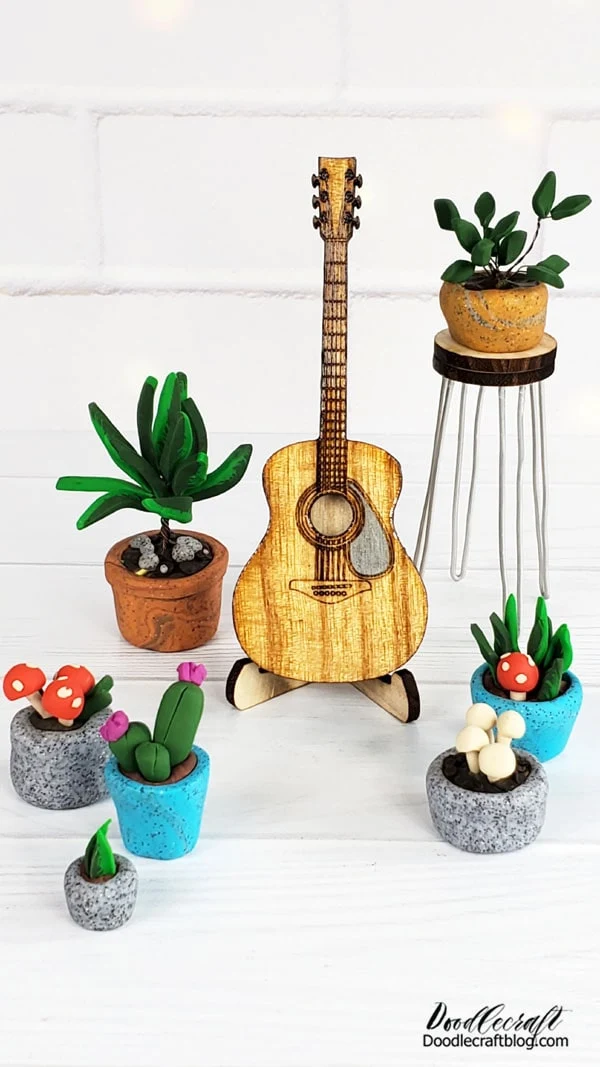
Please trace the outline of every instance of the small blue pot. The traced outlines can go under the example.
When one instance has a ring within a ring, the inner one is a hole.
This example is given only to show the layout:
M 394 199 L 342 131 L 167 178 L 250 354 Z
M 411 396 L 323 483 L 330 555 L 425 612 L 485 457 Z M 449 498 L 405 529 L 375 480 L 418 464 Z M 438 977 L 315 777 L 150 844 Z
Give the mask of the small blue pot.
M 208 754 L 201 748 L 194 746 L 193 751 L 197 758 L 197 765 L 188 776 L 175 783 L 151 785 L 133 780 L 122 773 L 115 757 L 110 758 L 105 770 L 106 782 L 117 811 L 121 835 L 128 852 L 151 859 L 169 860 L 181 857 L 193 850 L 198 840 L 209 777 L 210 760 Z
M 513 701 L 490 692 L 485 686 L 483 680 L 484 676 L 489 670 L 488 664 L 483 664 L 473 674 L 470 685 L 472 702 L 484 702 L 491 706 L 498 715 L 507 710 L 517 710 L 526 721 L 526 732 L 523 738 L 518 740 L 518 747 L 530 753 L 542 762 L 552 759 L 563 751 L 568 741 L 582 703 L 583 691 L 579 679 L 569 671 L 565 674 L 570 684 L 564 693 L 550 701 Z

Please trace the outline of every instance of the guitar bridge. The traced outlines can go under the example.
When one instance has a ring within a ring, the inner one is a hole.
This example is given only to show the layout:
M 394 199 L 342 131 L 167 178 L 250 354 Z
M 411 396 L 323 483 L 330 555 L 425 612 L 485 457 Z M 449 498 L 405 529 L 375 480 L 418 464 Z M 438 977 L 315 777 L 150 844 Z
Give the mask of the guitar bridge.
M 371 582 L 362 580 L 342 580 L 336 581 L 300 579 L 290 581 L 288 587 L 322 603 L 329 604 L 334 604 L 371 589 Z

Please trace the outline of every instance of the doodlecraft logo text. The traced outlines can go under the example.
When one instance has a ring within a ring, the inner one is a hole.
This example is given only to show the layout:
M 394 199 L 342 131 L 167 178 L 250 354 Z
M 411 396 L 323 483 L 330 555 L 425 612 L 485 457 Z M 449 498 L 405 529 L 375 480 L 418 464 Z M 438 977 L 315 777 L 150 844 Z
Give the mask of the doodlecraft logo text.
M 563 1006 L 554 1005 L 543 1013 L 538 1014 L 516 1013 L 508 1011 L 504 1003 L 481 1007 L 466 1017 L 452 1015 L 444 1001 L 436 1004 L 423 1032 L 423 1047 L 428 1048 L 471 1048 L 476 1049 L 497 1048 L 530 1049 L 537 1048 L 569 1048 L 569 1039 L 562 1033 L 557 1033 L 563 1025 L 566 1011 Z

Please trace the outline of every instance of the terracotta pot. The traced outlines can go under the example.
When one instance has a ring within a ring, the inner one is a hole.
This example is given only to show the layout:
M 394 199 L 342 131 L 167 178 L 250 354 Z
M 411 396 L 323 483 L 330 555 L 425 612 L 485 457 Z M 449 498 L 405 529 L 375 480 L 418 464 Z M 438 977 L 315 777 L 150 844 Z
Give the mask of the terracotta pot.
M 470 290 L 459 284 L 444 282 L 440 291 L 440 305 L 452 337 L 460 344 L 479 352 L 519 352 L 532 348 L 541 341 L 545 328 L 548 294 L 546 285 L 540 283 L 523 288 Z
M 109 550 L 105 562 L 105 575 L 113 591 L 118 626 L 123 637 L 134 646 L 164 652 L 177 652 L 201 646 L 213 637 L 218 627 L 220 616 L 223 578 L 228 564 L 228 551 L 219 541 L 202 533 L 181 530 L 172 532 L 176 536 L 185 534 L 193 536 L 209 544 L 213 552 L 213 559 L 207 567 L 193 575 L 179 578 L 148 578 L 129 571 L 121 562 L 122 555 L 134 535 L 118 542 Z M 156 535 L 157 531 L 146 531 L 149 537 Z

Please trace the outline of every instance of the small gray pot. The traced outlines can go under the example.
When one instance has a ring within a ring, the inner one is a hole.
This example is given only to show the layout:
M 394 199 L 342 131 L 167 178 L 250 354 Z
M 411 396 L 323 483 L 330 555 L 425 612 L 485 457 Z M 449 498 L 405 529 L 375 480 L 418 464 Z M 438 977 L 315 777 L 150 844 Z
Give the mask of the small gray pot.
M 541 764 L 531 754 L 514 748 L 515 755 L 526 760 L 532 768 L 527 781 L 507 793 L 478 793 L 456 786 L 445 777 L 442 768 L 444 759 L 456 750 L 450 749 L 437 756 L 429 766 L 426 777 L 427 794 L 432 821 L 442 838 L 459 849 L 475 853 L 503 853 L 523 848 L 535 839 L 543 826 L 548 788 L 547 776 Z
M 123 925 L 131 918 L 136 902 L 138 883 L 138 876 L 134 864 L 128 859 L 115 853 L 117 869 L 116 874 L 106 882 L 91 882 L 84 878 L 82 871 L 83 856 L 74 860 L 66 870 L 64 880 L 64 889 L 68 909 L 73 920 L 83 928 L 95 931 L 104 931 L 117 929 Z
M 104 777 L 104 768 L 110 756 L 108 745 L 99 734 L 99 728 L 111 714 L 111 708 L 95 713 L 82 728 L 58 732 L 37 730 L 31 723 L 30 717 L 33 709 L 29 707 L 17 712 L 11 723 L 10 732 L 11 744 L 10 767 L 11 780 L 18 795 L 27 802 L 40 808 L 60 810 L 83 807 L 104 799 L 108 794 Z

